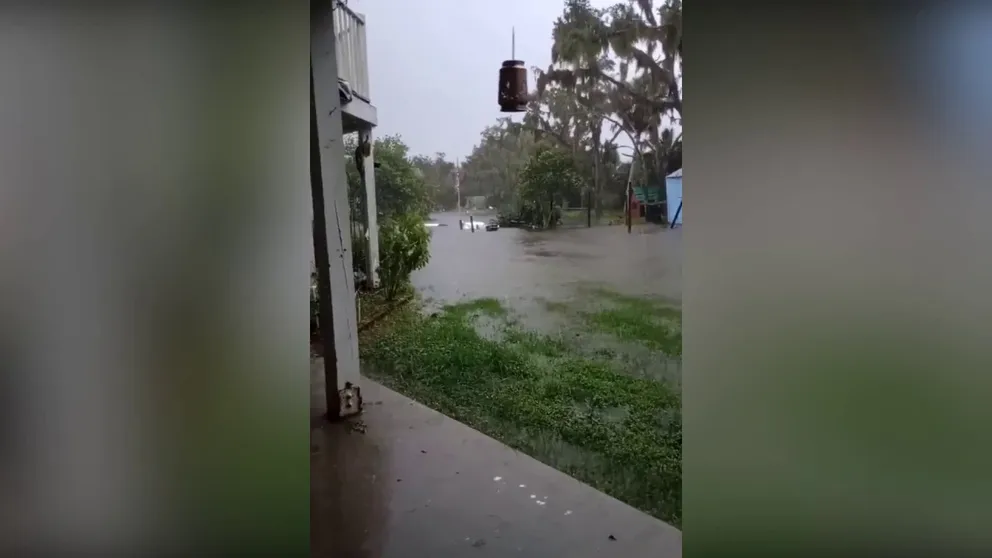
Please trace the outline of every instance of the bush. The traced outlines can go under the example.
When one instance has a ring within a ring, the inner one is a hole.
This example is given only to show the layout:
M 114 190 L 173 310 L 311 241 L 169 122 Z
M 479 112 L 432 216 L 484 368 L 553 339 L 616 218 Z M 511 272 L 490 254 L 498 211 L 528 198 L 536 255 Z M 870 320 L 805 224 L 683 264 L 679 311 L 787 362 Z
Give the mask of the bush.
M 380 254 L 379 277 L 387 299 L 392 300 L 409 279 L 413 272 L 426 266 L 430 257 L 430 233 L 421 216 L 416 213 L 404 213 L 385 220 L 379 225 L 379 244 Z
M 530 220 L 535 221 L 542 228 L 554 227 L 560 218 L 560 208 L 564 200 L 581 190 L 582 181 L 572 154 L 560 149 L 542 149 L 533 155 L 524 168 L 520 177 L 521 182 L 520 197 L 526 207 L 531 211 Z
M 421 172 L 415 167 L 410 158 L 408 148 L 398 136 L 385 136 L 375 140 L 373 156 L 377 166 L 375 170 L 376 198 L 377 214 L 383 219 L 410 212 L 426 217 L 433 205 L 431 189 L 425 181 Z M 347 155 L 351 160 L 346 167 L 349 187 L 349 203 L 354 219 L 363 213 L 365 191 L 353 155 L 357 145 L 354 137 L 348 137 L 345 142 Z M 364 221 L 364 215 L 359 220 Z
M 364 225 L 356 224 L 352 224 L 352 266 L 357 277 L 360 274 L 364 275 L 366 269 L 367 259 L 367 239 L 365 236 L 365 229 Z M 359 288 L 358 283 L 356 283 L 356 289 Z

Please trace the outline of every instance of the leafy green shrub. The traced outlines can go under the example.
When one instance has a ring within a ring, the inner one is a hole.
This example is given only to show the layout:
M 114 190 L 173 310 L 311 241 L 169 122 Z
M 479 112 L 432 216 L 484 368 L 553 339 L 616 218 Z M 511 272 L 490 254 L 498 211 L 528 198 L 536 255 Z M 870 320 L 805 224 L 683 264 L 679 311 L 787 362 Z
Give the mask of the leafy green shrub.
M 365 236 L 365 228 L 362 224 L 358 226 L 352 225 L 352 266 L 356 274 L 362 274 L 366 271 L 367 257 L 367 239 Z M 356 289 L 360 287 L 356 284 Z
M 522 171 L 520 177 L 521 183 L 520 198 L 531 213 L 530 218 L 543 228 L 556 226 L 561 204 L 568 196 L 580 191 L 582 181 L 572 154 L 560 149 L 541 149 L 532 156 Z
M 433 204 L 432 190 L 425 181 L 423 175 L 411 161 L 408 148 L 399 136 L 386 136 L 375 139 L 373 157 L 377 165 L 375 169 L 376 207 L 380 220 L 409 212 L 415 212 L 426 218 Z M 349 187 L 349 202 L 353 217 L 362 215 L 364 211 L 364 200 L 365 192 L 357 166 L 357 162 L 352 159 L 346 167 Z M 350 159 L 357 145 L 354 137 L 348 137 L 345 142 L 346 153 Z
M 411 212 L 397 215 L 383 221 L 379 224 L 379 244 L 380 254 L 379 277 L 387 299 L 392 300 L 409 279 L 412 272 L 426 266 L 430 258 L 430 233 L 419 214 Z

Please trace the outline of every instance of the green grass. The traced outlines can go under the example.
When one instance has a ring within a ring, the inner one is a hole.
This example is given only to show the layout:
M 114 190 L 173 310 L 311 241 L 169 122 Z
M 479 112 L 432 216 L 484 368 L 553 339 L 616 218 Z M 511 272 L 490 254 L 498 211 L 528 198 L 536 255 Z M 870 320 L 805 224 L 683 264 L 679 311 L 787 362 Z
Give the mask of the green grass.
M 357 303 L 356 307 L 358 315 L 359 323 L 363 323 L 382 314 L 382 313 L 390 310 L 400 302 L 414 295 L 414 290 L 411 285 L 407 284 L 402 286 L 392 300 L 387 299 L 385 289 L 380 288 L 373 291 L 361 290 L 357 291 Z
M 599 289 L 595 294 L 611 303 L 608 308 L 587 312 L 580 312 L 580 316 L 592 327 L 601 332 L 609 334 L 622 341 L 638 342 L 672 357 L 682 357 L 681 309 L 660 300 L 642 297 L 633 297 Z
M 664 299 L 626 295 L 598 287 L 584 289 L 583 305 L 577 301 L 571 303 L 546 300 L 542 302 L 547 311 L 568 316 L 589 330 L 605 334 L 618 341 L 638 343 L 670 357 L 680 358 L 682 353 L 681 308 Z
M 507 311 L 498 300 L 491 298 L 481 298 L 454 305 L 445 306 L 445 313 L 451 316 L 466 317 L 474 315 L 482 315 L 494 317 L 501 317 L 507 315 Z
M 495 299 L 481 299 L 449 307 L 429 317 L 405 310 L 361 340 L 365 373 L 402 393 L 467 424 L 648 513 L 677 525 L 681 523 L 681 402 L 678 392 L 661 382 L 618 373 L 610 359 L 583 354 L 563 337 L 555 337 L 522 330 L 512 324 L 505 308 Z M 649 334 L 650 328 L 624 317 L 590 318 L 590 324 L 634 338 Z M 478 323 L 501 323 L 500 336 L 488 335 Z

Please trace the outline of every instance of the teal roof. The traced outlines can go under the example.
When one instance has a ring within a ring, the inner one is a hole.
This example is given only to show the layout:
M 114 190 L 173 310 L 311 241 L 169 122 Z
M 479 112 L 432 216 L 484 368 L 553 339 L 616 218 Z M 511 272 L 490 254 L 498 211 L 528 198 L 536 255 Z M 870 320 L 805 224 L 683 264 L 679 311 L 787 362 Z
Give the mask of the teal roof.
M 662 201 L 662 191 L 661 187 L 634 187 L 633 192 L 635 199 L 640 203 L 658 203 Z

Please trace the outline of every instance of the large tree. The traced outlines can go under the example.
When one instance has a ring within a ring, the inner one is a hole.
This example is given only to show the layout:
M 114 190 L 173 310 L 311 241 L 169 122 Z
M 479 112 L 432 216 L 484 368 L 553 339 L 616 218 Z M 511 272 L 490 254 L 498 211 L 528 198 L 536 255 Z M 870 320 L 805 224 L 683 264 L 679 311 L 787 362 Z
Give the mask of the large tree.
M 500 118 L 496 124 L 485 128 L 481 133 L 480 140 L 462 166 L 461 194 L 463 199 L 472 196 L 486 196 L 489 205 L 511 212 L 515 211 L 519 202 L 518 197 L 519 177 L 522 170 L 537 147 L 537 142 L 533 130 L 508 118 Z
M 588 0 L 566 0 L 563 15 L 556 20 L 553 33 L 552 62 L 571 72 L 571 76 L 562 75 L 561 78 L 574 82 L 576 78 L 592 77 L 610 84 L 644 111 L 660 114 L 672 113 L 681 120 L 682 110 L 681 81 L 682 51 L 682 0 L 626 0 L 604 10 L 593 8 Z M 605 55 L 619 61 L 617 65 L 604 65 L 600 62 Z
M 566 83 L 556 80 L 553 68 L 547 71 L 534 68 L 537 78 L 537 95 L 529 106 L 525 122 L 541 131 L 542 135 L 558 141 L 561 146 L 571 151 L 583 175 L 588 178 L 584 181 L 586 203 L 594 207 L 597 220 L 602 216 L 602 189 L 609 171 L 610 154 L 616 149 L 615 141 L 620 131 L 616 129 L 610 139 L 604 139 L 604 128 L 610 124 L 611 101 L 608 88 L 595 79 L 587 75 Z M 604 66 L 612 64 L 611 60 L 603 57 L 596 63 Z
M 682 59 L 682 0 L 626 0 L 606 9 L 596 9 L 586 0 L 566 0 L 563 12 L 554 24 L 551 68 L 539 73 L 536 105 L 549 105 L 548 90 L 559 96 L 565 91 L 581 109 L 588 131 L 593 163 L 598 165 L 595 174 L 597 185 L 606 180 L 609 170 L 601 168 L 611 149 L 612 140 L 602 141 L 602 126 L 605 121 L 613 130 L 625 132 L 642 160 L 647 179 L 654 183 L 662 181 L 667 173 L 681 167 L 681 133 L 673 134 L 673 126 L 682 121 L 681 71 Z
M 412 163 L 418 170 L 423 178 L 428 189 L 435 208 L 447 210 L 455 209 L 457 205 L 457 194 L 455 186 L 455 162 L 447 160 L 445 153 L 439 152 L 432 157 L 423 155 L 419 155 L 412 158 Z
M 566 199 L 582 186 L 582 180 L 577 170 L 573 154 L 559 147 L 552 148 L 541 147 L 530 159 L 521 172 L 521 201 L 527 205 L 536 219 L 536 224 L 544 228 L 553 228 L 556 223 L 555 215 Z

